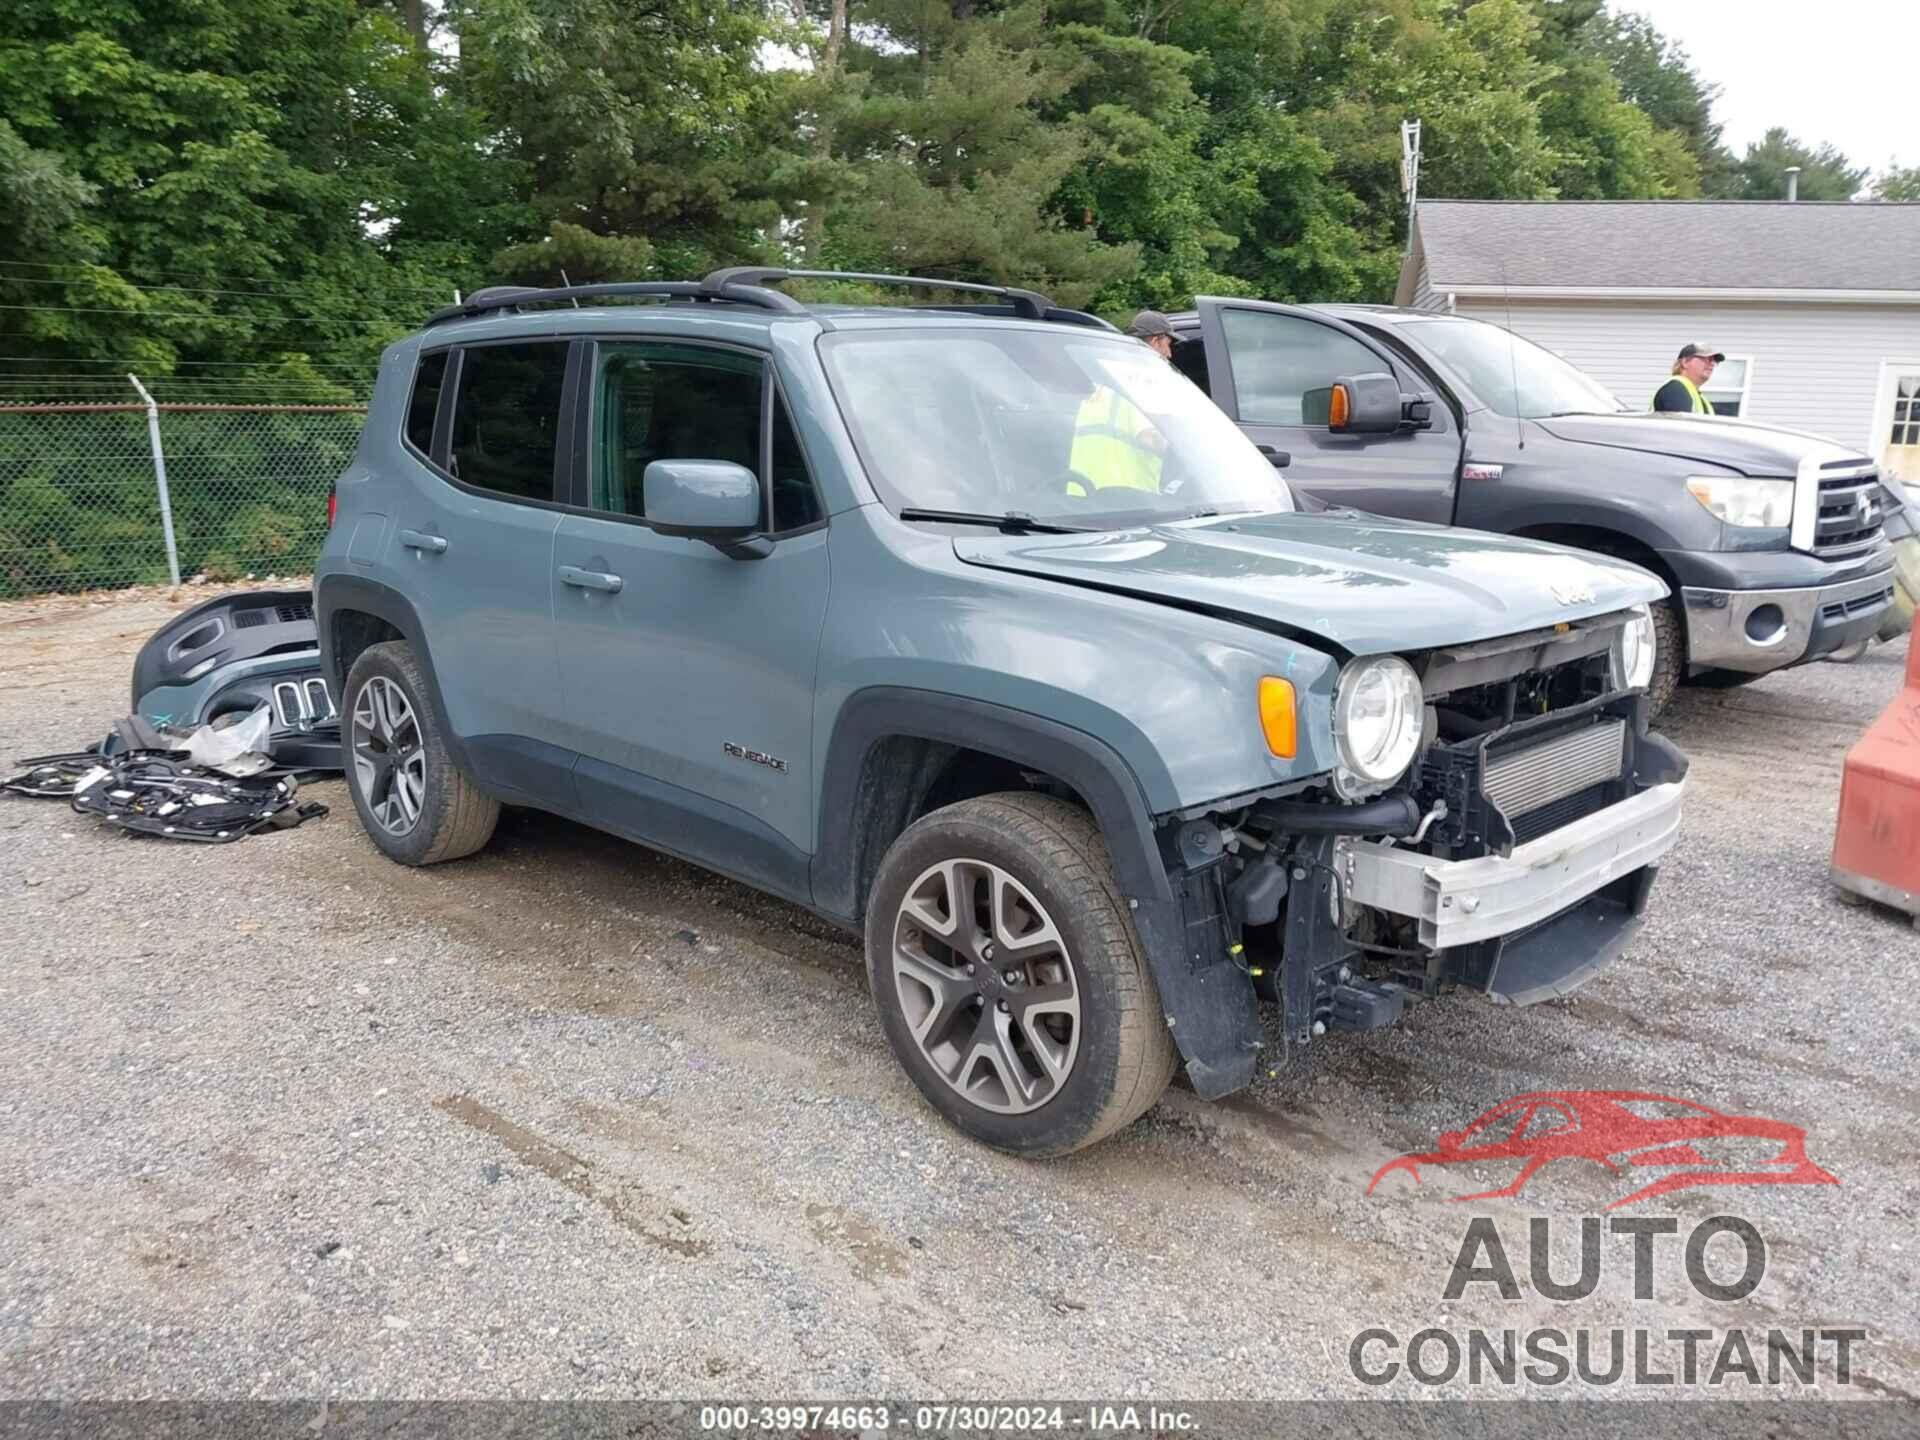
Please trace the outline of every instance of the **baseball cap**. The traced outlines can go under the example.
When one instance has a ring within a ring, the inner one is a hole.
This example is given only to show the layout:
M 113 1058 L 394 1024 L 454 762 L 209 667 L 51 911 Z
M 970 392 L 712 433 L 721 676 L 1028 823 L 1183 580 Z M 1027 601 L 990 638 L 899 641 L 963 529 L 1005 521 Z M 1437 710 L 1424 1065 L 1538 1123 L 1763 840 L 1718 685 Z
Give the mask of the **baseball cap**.
M 1172 327 L 1163 313 L 1150 309 L 1143 309 L 1137 313 L 1129 324 L 1126 333 L 1131 336 L 1142 339 L 1163 335 L 1169 336 L 1173 334 Z
M 1708 358 L 1718 363 L 1724 362 L 1726 356 L 1707 343 L 1690 343 L 1682 347 L 1677 358 L 1682 361 L 1692 358 Z

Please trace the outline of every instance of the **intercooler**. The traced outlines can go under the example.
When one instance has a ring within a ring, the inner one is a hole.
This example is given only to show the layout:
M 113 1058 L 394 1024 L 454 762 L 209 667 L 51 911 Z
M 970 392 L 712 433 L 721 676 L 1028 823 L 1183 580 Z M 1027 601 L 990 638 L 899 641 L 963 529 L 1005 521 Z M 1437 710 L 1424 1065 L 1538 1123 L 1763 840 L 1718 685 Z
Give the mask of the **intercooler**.
M 1625 719 L 1607 719 L 1570 733 L 1520 746 L 1486 760 L 1482 788 L 1485 795 L 1513 822 L 1593 787 L 1618 778 L 1622 772 L 1627 726 Z

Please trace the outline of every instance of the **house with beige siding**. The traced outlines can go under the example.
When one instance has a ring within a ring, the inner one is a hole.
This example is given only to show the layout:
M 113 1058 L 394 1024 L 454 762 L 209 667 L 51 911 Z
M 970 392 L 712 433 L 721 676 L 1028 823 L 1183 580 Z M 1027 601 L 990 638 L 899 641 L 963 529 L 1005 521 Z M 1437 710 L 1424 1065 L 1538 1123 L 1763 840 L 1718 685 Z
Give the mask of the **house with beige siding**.
M 1395 302 L 1499 323 L 1561 355 L 1636 408 L 1647 408 L 1683 343 L 1708 342 L 1727 355 L 1704 394 L 1718 412 L 1825 436 L 1873 455 L 1887 472 L 1920 482 L 1920 204 L 1773 202 L 1491 202 L 1422 200 Z

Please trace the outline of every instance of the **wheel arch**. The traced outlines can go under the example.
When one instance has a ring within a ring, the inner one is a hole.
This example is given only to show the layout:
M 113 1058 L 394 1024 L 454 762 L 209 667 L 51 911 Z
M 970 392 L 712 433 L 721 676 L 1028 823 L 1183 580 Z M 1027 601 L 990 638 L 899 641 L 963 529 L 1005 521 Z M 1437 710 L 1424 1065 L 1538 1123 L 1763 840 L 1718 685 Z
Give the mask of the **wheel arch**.
M 316 629 L 323 672 L 332 686 L 345 718 L 347 674 L 360 653 L 372 645 L 400 639 L 411 645 L 426 681 L 426 701 L 431 705 L 441 736 L 458 765 L 471 776 L 474 772 L 465 744 L 450 724 L 431 654 L 417 612 L 404 595 L 385 584 L 351 575 L 330 575 L 317 578 L 314 591 Z
M 856 924 L 863 920 L 866 897 L 883 853 L 900 832 L 931 807 L 1005 788 L 1031 771 L 1067 791 L 1093 815 L 1109 851 L 1122 893 L 1139 900 L 1170 900 L 1171 892 L 1143 791 L 1122 757 L 1097 737 L 1040 716 L 971 698 L 896 687 L 875 687 L 854 693 L 839 710 L 821 776 L 816 846 L 811 879 L 816 908 Z

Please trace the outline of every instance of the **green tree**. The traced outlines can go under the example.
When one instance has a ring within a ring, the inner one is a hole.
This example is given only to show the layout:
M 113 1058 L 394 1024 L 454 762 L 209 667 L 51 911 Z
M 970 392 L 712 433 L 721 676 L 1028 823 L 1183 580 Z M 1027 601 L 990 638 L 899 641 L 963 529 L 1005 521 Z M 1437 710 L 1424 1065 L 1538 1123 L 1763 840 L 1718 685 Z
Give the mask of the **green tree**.
M 762 45 L 782 33 L 767 5 L 746 0 L 453 0 L 446 21 L 459 38 L 459 83 L 496 125 L 502 147 L 527 174 L 539 219 L 597 236 L 646 242 L 655 270 L 680 275 L 720 261 L 767 257 L 776 247 L 779 222 L 797 194 L 785 181 L 793 168 L 779 100 L 791 89 L 756 63 Z M 529 257 L 516 250 L 503 258 L 519 264 Z
M 1920 202 L 1920 166 L 1901 167 L 1896 163 L 1890 163 L 1889 167 L 1875 180 L 1873 188 L 1873 199 L 1880 202 Z
M 441 293 L 514 223 L 490 202 L 502 167 L 478 143 L 478 126 L 438 89 L 429 56 L 390 14 L 342 0 L 106 0 L 78 9 L 62 0 L 16 0 L 0 28 L 0 118 L 40 169 L 22 171 L 17 146 L 0 163 L 16 174 L 58 174 L 88 188 L 70 190 L 65 224 L 74 243 L 43 270 L 10 265 L 0 331 L 18 352 L 83 362 L 101 359 L 160 375 L 178 363 L 259 365 L 273 384 L 303 384 L 329 373 L 348 383 L 322 387 L 322 399 L 364 382 L 381 343 L 416 324 L 428 293 Z
M 972 0 L 870 0 L 854 5 L 831 106 L 830 159 L 836 168 L 835 193 L 818 202 L 818 254 L 831 266 L 856 270 L 912 271 L 961 280 L 1014 282 L 1046 288 L 1066 303 L 1083 303 L 1138 266 L 1139 246 L 1103 238 L 1095 217 L 1064 215 L 1061 188 L 1098 150 L 1122 150 L 1139 136 L 1125 133 L 1118 114 L 1078 122 L 1069 99 L 1088 62 L 1050 34 L 1038 0 L 978 14 Z
M 1814 147 L 1793 138 L 1783 127 L 1769 128 L 1762 140 L 1749 145 L 1743 157 L 1736 164 L 1719 194 L 1723 198 L 1757 200 L 1784 200 L 1787 193 L 1787 166 L 1799 166 L 1798 198 L 1809 201 L 1851 201 L 1870 173 L 1867 167 L 1853 167 L 1843 153 L 1829 143 Z

